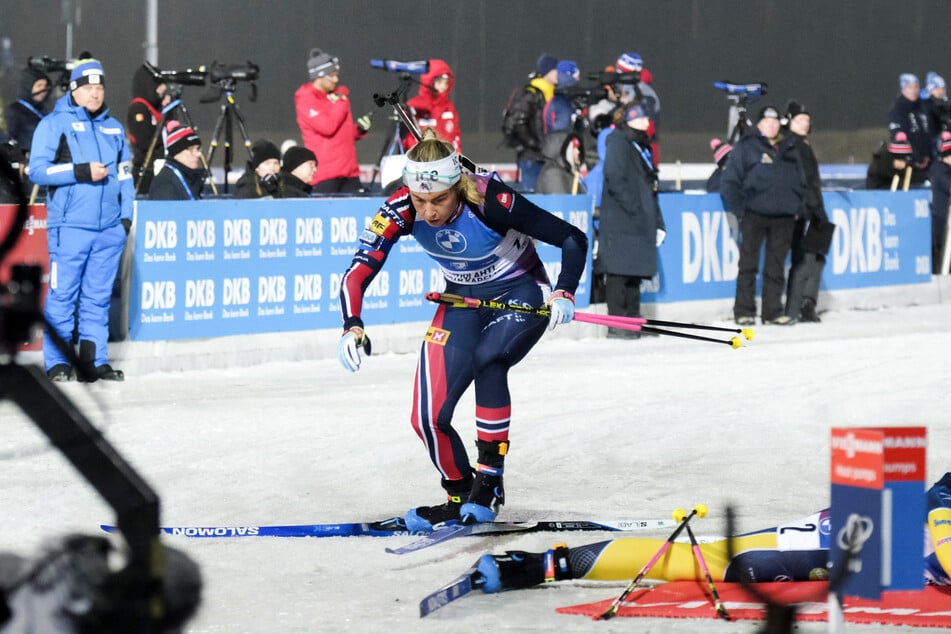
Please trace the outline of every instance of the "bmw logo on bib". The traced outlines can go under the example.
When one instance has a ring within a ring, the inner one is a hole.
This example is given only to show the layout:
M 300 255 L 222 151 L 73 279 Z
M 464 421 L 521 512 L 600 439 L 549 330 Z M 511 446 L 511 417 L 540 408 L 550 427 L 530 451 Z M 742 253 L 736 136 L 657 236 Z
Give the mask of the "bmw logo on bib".
M 453 229 L 444 229 L 437 232 L 435 237 L 437 242 L 443 250 L 448 253 L 455 254 L 463 253 L 467 247 L 467 242 L 465 236 L 458 231 Z

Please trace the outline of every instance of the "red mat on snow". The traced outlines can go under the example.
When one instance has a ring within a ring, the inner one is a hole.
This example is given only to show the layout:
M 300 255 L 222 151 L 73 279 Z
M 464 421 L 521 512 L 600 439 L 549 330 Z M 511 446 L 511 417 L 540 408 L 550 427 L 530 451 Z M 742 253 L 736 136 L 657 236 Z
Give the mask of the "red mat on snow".
M 875 601 L 846 597 L 843 610 L 847 623 L 877 623 L 906 626 L 951 628 L 951 587 L 928 586 L 922 591 L 895 591 L 883 592 L 881 601 Z M 695 581 L 666 582 L 653 587 L 633 591 L 621 605 L 617 616 L 663 617 L 672 618 L 717 618 L 710 593 L 705 583 Z M 756 584 L 756 588 L 777 602 L 797 604 L 797 621 L 828 621 L 827 582 L 811 582 L 777 582 Z M 749 595 L 738 583 L 717 583 L 716 587 L 731 618 L 735 620 L 765 620 L 765 605 Z M 595 617 L 603 613 L 613 602 L 613 598 L 602 601 L 558 608 L 557 612 Z

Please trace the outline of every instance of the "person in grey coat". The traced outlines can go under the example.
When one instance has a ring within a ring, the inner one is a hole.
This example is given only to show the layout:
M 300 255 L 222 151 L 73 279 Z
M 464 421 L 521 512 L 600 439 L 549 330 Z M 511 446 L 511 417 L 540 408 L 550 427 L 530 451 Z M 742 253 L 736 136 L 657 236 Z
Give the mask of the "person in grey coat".
M 619 125 L 607 138 L 603 172 L 604 180 L 600 213 L 599 242 L 599 262 L 606 275 L 606 297 L 608 314 L 635 317 L 640 316 L 640 280 L 653 277 L 657 272 L 657 250 L 665 235 L 665 226 L 657 198 L 657 172 L 654 166 L 647 131 L 651 121 L 643 104 L 635 103 L 627 107 L 624 117 L 625 125 Z M 639 332 L 616 329 L 609 329 L 608 336 L 618 338 L 638 338 Z

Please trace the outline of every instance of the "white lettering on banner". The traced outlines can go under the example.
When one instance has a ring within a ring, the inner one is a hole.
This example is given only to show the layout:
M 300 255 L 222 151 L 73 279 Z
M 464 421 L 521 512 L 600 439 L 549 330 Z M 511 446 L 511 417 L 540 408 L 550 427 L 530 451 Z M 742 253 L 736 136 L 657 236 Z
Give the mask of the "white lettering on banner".
M 914 218 L 930 218 L 930 204 L 928 200 L 923 198 L 918 198 L 914 200 Z
M 925 436 L 886 436 L 883 441 L 885 447 L 890 449 L 894 448 L 913 449 L 911 448 L 922 449 L 927 448 L 927 440 Z
M 233 305 L 245 305 L 249 304 L 251 299 L 250 288 L 250 278 L 243 277 L 241 278 L 224 278 L 223 283 L 222 304 L 226 306 Z
M 202 307 L 214 306 L 215 284 L 213 279 L 200 279 L 198 280 L 186 280 L 185 308 Z
M 876 272 L 881 270 L 883 262 L 882 229 L 882 218 L 879 210 L 873 207 L 852 207 L 849 211 L 839 208 L 833 209 L 832 218 L 837 227 L 833 237 L 832 251 L 833 269 L 834 274 L 841 274 L 847 271 L 854 273 Z M 897 253 L 889 265 L 898 266 Z
M 297 218 L 295 224 L 295 240 L 296 244 L 320 244 L 323 239 L 323 224 L 321 218 L 305 217 L 307 218 Z
M 284 302 L 286 298 L 286 280 L 284 276 L 278 275 L 273 276 L 262 276 L 258 278 L 258 296 L 257 300 L 259 304 Z
M 932 269 L 930 257 L 926 255 L 924 256 L 915 256 L 915 275 L 930 275 Z
M 443 292 L 446 287 L 446 281 L 440 269 L 436 268 L 431 268 L 429 278 L 430 279 L 429 288 L 430 292 Z
M 145 221 L 145 235 L 144 246 L 148 249 L 174 249 L 177 245 L 177 223 L 174 221 Z
M 377 297 L 389 295 L 389 272 L 385 271 L 380 271 L 366 291 L 365 297 Z
M 186 223 L 186 246 L 189 248 L 213 248 L 215 245 L 215 225 L 213 220 L 188 220 Z
M 330 289 L 329 293 L 330 297 L 337 297 L 339 296 L 343 275 L 336 273 L 332 273 L 330 279 Z
M 687 211 L 681 214 L 683 231 L 682 246 L 683 268 L 682 279 L 685 284 L 695 283 L 702 277 L 703 282 L 735 280 L 737 276 L 739 253 L 734 237 L 737 233 L 735 216 L 721 211 L 702 211 L 699 219 L 695 213 Z
M 423 293 L 423 271 L 419 268 L 399 271 L 399 293 L 401 296 L 410 295 L 418 295 Z
M 251 223 L 249 219 L 224 219 L 223 223 L 224 235 L 224 247 L 243 246 L 250 246 L 251 242 Z
M 176 306 L 175 293 L 176 289 L 174 281 L 170 280 L 166 281 L 142 282 L 142 310 L 172 309 Z
M 357 240 L 357 226 L 356 219 L 352 217 L 331 217 L 331 243 L 355 243 Z
M 883 226 L 897 226 L 897 218 L 896 214 L 890 211 L 887 207 L 883 207 L 882 214 L 883 218 L 882 223 Z
M 307 301 L 316 301 L 321 299 L 322 295 L 322 276 L 319 274 L 294 275 L 294 302 Z
M 843 436 L 834 435 L 831 440 L 831 448 L 834 450 L 840 450 L 845 451 L 848 458 L 853 458 L 856 453 L 869 453 L 875 455 L 881 455 L 883 452 L 883 443 L 879 441 L 865 440 L 856 438 L 852 431 Z
M 259 225 L 259 245 L 285 245 L 287 242 L 287 220 L 284 218 L 261 218 Z

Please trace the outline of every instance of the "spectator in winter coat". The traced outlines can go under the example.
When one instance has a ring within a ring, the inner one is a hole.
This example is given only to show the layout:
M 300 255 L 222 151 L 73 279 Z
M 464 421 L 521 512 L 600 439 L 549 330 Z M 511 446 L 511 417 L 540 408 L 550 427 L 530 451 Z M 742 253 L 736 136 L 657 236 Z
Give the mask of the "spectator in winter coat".
M 165 156 L 163 144 L 156 141 L 147 171 L 145 161 L 156 132 L 156 128 L 161 120 L 161 109 L 170 103 L 170 96 L 167 92 L 167 84 L 157 80 L 144 64 L 135 71 L 132 82 L 132 98 L 127 113 L 127 127 L 133 155 L 133 175 L 137 192 L 150 192 L 150 185 L 155 173 L 153 167 L 155 159 L 160 159 Z
M 811 128 L 811 116 L 804 106 L 792 100 L 787 106 L 785 118 L 787 127 L 783 145 L 794 145 L 801 161 L 803 184 L 803 212 L 796 220 L 791 248 L 792 264 L 789 274 L 785 314 L 795 321 L 820 322 L 816 309 L 822 272 L 835 227 L 829 221 L 824 207 L 818 161 L 807 138 Z
M 659 148 L 659 132 L 661 108 L 660 99 L 652 85 L 652 73 L 644 66 L 642 57 L 637 52 L 622 54 L 616 61 L 617 72 L 621 74 L 638 73 L 640 80 L 636 85 L 627 83 L 619 85 L 622 103 L 626 104 L 638 100 L 646 109 L 651 121 L 651 125 L 647 132 L 650 142 L 655 168 L 659 166 L 660 157 Z
M 543 114 L 545 106 L 553 96 L 558 80 L 557 59 L 550 55 L 542 54 L 536 62 L 536 71 L 525 86 L 514 96 L 508 108 L 508 115 L 503 123 L 503 132 L 509 145 L 515 149 L 521 187 L 522 191 L 534 191 L 538 177 L 544 165 L 544 158 L 542 152 L 542 141 L 544 137 Z
M 716 167 L 706 182 L 706 191 L 709 193 L 718 193 L 720 190 L 720 184 L 725 166 L 733 146 L 728 143 L 724 143 L 720 138 L 713 138 L 710 142 L 710 147 L 712 151 Z
M 888 126 L 890 134 L 894 135 L 899 131 L 904 132 L 912 148 L 912 158 L 911 162 L 913 170 L 912 182 L 922 182 L 926 179 L 928 167 L 934 155 L 933 132 L 930 127 L 928 107 L 920 100 L 920 84 L 916 74 L 904 73 L 899 77 L 900 91 L 888 115 Z
M 951 104 L 948 99 L 945 79 L 933 71 L 927 73 L 925 87 L 921 90 L 920 97 L 923 107 L 928 114 L 929 122 L 929 129 L 932 135 L 934 149 L 941 143 L 941 132 L 951 126 Z
M 420 86 L 418 95 L 408 100 L 407 104 L 415 117 L 421 131 L 427 128 L 433 128 L 439 137 L 451 143 L 457 152 L 461 152 L 461 133 L 458 114 L 455 105 L 449 98 L 454 86 L 454 75 L 449 65 L 442 59 L 430 59 L 429 70 L 420 77 Z M 413 134 L 409 133 L 404 136 L 403 147 L 407 150 L 414 146 L 417 142 Z
M 941 268 L 943 248 L 951 248 L 951 245 L 946 245 L 946 237 L 949 208 L 949 198 L 951 198 L 951 132 L 946 131 L 941 134 L 941 140 L 938 150 L 939 157 L 932 165 L 929 171 L 929 177 L 932 189 L 931 214 L 932 222 L 932 255 L 933 273 L 938 274 L 942 273 Z
M 50 262 L 50 278 L 44 313 L 48 326 L 43 346 L 45 367 L 51 381 L 66 381 L 72 377 L 71 361 L 56 343 L 71 341 L 74 328 L 78 325 L 80 380 L 124 380 L 124 374 L 109 365 L 107 352 L 108 318 L 113 287 L 132 217 L 134 193 L 130 152 L 122 124 L 109 115 L 105 102 L 103 66 L 84 52 L 71 69 L 68 93 L 57 101 L 52 113 L 40 121 L 34 134 L 30 159 L 30 172 L 34 182 L 50 188 L 47 225 Z
M 600 214 L 598 255 L 601 268 L 606 275 L 605 288 L 608 314 L 629 317 L 640 317 L 640 285 L 642 280 L 652 278 L 657 272 L 657 250 L 665 234 L 665 225 L 657 199 L 657 172 L 654 167 L 647 132 L 650 123 L 646 108 L 639 104 L 631 104 L 625 112 L 625 124 L 619 124 L 607 138 L 603 174 L 603 187 Z M 607 336 L 621 338 L 639 338 L 639 332 L 609 328 Z
M 317 168 L 317 162 L 314 153 L 307 148 L 292 146 L 285 151 L 281 164 L 278 198 L 291 198 L 308 197 L 312 192 L 312 188 L 309 184 Z
M 741 240 L 734 312 L 736 323 L 744 327 L 755 323 L 756 308 L 755 297 L 761 250 L 765 242 L 762 293 L 762 322 L 768 324 L 788 325 L 793 321 L 784 311 L 782 297 L 785 286 L 785 261 L 790 249 L 796 216 L 802 213 L 803 201 L 801 162 L 795 145 L 781 146 L 779 111 L 771 106 L 764 106 L 759 113 L 755 133 L 749 134 L 736 143 L 727 163 L 720 190 L 725 207 L 739 218 Z
M 277 197 L 279 189 L 279 178 L 281 154 L 276 145 L 265 139 L 255 141 L 251 148 L 252 157 L 244 174 L 237 180 L 235 198 L 242 199 Z
M 578 174 L 581 162 L 582 150 L 574 125 L 576 114 L 572 101 L 561 91 L 577 84 L 580 79 L 580 70 L 574 61 L 565 60 L 558 63 L 556 68 L 558 73 L 558 88 L 543 109 L 543 135 L 541 149 L 544 163 L 535 185 L 535 191 L 544 194 L 563 194 L 576 192 L 578 185 Z
M 43 72 L 32 67 L 27 67 L 21 73 L 19 86 L 18 99 L 4 108 L 4 116 L 9 134 L 27 156 L 31 146 L 33 134 L 38 123 L 47 113 L 47 103 L 51 94 L 52 84 L 48 76 Z
M 898 130 L 889 142 L 883 142 L 879 148 L 874 153 L 868 168 L 865 186 L 866 189 L 889 189 L 893 191 L 903 188 L 906 180 L 913 181 L 913 173 L 909 173 L 913 150 L 904 132 Z
M 167 122 L 163 131 L 163 146 L 167 157 L 162 168 L 152 181 L 149 191 L 149 199 L 154 200 L 195 200 L 201 198 L 201 191 L 206 176 L 206 172 L 201 162 L 200 139 L 193 129 L 173 120 Z
M 339 84 L 339 59 L 318 49 L 312 49 L 307 64 L 310 82 L 300 86 L 295 95 L 296 118 L 305 146 L 317 156 L 318 166 L 313 183 L 315 193 L 360 193 L 364 189 L 359 177 L 360 173 L 355 142 L 365 137 L 371 126 L 371 121 L 368 115 L 361 116 L 354 122 L 350 107 L 349 89 Z

